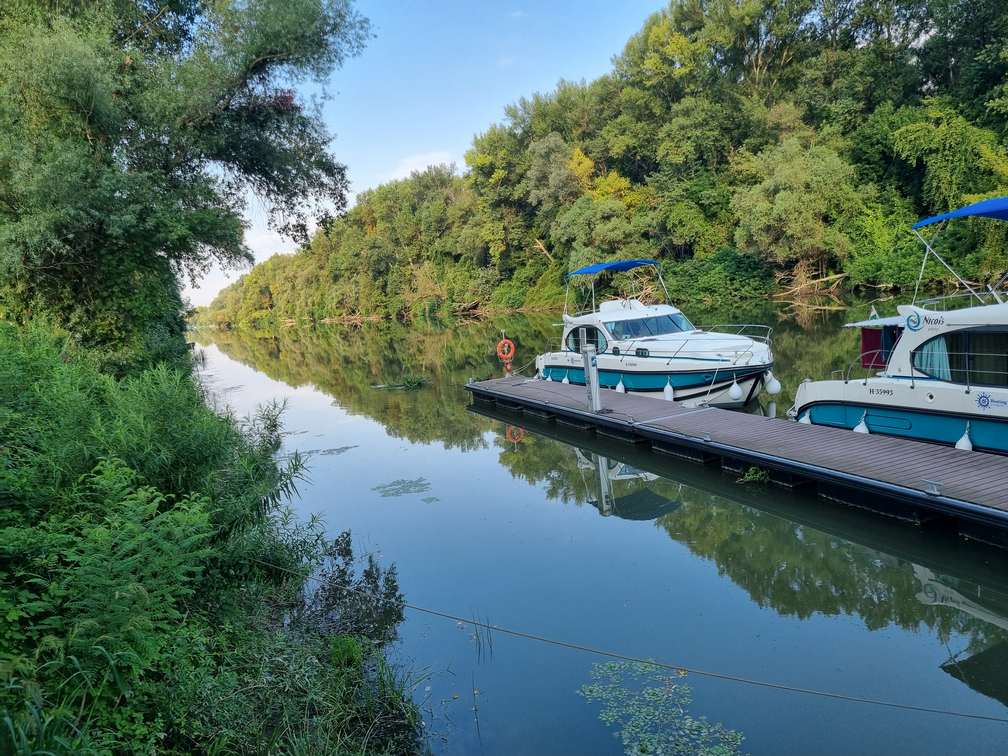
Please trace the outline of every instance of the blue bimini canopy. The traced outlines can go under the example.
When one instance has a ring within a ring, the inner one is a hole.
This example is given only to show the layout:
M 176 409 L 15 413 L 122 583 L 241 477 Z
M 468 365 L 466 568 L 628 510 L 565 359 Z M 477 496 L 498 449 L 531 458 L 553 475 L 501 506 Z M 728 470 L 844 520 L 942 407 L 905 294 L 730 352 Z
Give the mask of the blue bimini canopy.
M 608 271 L 623 272 L 637 267 L 650 265 L 654 266 L 658 265 L 657 261 L 646 259 L 638 259 L 636 260 L 623 260 L 605 263 L 600 263 L 587 266 L 569 273 L 568 276 L 581 275 L 588 275 Z
M 966 217 L 986 217 L 1001 220 L 1008 221 L 1008 197 L 997 197 L 978 202 L 965 207 L 918 221 L 912 228 L 917 229 L 942 221 Z

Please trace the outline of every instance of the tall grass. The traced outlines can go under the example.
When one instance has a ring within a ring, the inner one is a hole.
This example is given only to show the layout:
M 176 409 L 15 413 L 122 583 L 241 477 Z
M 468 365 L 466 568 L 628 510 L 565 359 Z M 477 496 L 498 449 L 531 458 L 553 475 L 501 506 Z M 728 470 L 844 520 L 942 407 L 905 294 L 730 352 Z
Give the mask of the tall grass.
M 248 422 L 214 412 L 189 371 L 161 366 L 118 381 L 102 373 L 66 339 L 42 326 L 21 331 L 0 323 L 0 712 L 0 753 L 163 752 L 410 752 L 418 749 L 417 711 L 381 653 L 402 617 L 403 600 L 393 569 L 384 570 L 371 559 L 361 569 L 347 535 L 328 543 L 318 522 L 297 522 L 285 505 L 302 472 L 297 456 L 280 468 L 273 458 L 280 441 L 279 406 L 268 407 Z

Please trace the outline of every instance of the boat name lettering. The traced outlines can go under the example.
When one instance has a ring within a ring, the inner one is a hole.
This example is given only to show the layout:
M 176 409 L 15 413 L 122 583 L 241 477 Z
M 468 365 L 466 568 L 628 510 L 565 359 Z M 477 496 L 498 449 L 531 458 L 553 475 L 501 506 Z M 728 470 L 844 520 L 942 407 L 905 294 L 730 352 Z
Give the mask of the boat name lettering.
M 875 396 L 894 396 L 894 390 L 890 388 L 869 388 L 869 394 Z

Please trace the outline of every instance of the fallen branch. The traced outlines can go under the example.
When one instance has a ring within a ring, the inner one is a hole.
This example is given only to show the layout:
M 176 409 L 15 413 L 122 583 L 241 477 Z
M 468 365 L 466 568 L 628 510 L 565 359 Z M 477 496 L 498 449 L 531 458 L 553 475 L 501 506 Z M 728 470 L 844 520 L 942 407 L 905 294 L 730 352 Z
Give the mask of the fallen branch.
M 548 251 L 541 240 L 535 238 L 534 244 L 551 262 L 555 262 L 554 258 Z
M 815 279 L 801 281 L 790 288 L 775 295 L 775 299 L 785 299 L 789 297 L 796 296 L 806 292 L 810 289 L 815 289 L 816 293 L 820 293 L 821 285 L 826 283 L 833 282 L 827 287 L 827 290 L 834 291 L 838 288 L 843 279 L 847 277 L 847 273 L 839 273 Z

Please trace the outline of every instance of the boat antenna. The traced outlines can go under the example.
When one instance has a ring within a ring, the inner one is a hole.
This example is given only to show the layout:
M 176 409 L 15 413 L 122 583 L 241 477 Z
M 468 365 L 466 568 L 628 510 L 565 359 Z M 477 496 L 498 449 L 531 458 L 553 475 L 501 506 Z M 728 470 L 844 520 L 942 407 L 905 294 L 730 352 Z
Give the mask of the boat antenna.
M 969 291 L 971 295 L 977 299 L 981 304 L 985 304 L 983 298 L 964 280 L 955 271 L 931 246 L 920 233 L 917 229 L 913 229 L 913 232 L 925 247 L 926 251 L 922 263 L 920 272 L 915 287 L 914 297 L 911 304 L 916 304 L 917 295 L 922 279 L 926 263 L 929 255 L 933 255 L 955 278 L 959 283 Z

